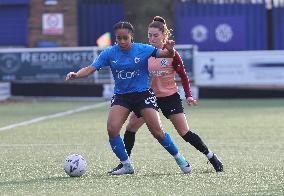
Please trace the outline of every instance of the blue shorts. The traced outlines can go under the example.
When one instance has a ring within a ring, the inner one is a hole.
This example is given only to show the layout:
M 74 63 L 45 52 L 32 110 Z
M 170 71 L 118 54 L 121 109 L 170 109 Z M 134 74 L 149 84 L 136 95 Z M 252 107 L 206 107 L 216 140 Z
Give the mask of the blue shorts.
M 152 108 L 158 111 L 157 100 L 152 89 L 148 89 L 150 90 L 139 92 L 130 93 L 124 94 L 116 94 L 112 97 L 111 102 L 111 106 L 115 105 L 119 105 L 124 107 L 130 110 L 131 111 L 133 111 L 138 118 L 142 116 L 141 114 L 141 110 L 145 108 Z

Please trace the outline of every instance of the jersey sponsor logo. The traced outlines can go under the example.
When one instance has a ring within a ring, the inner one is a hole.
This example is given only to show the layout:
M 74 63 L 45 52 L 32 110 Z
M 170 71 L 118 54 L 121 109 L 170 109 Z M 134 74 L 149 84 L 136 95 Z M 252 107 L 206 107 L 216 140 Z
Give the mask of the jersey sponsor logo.
M 134 60 L 134 61 L 136 64 L 140 62 L 140 58 L 139 57 L 135 57 Z
M 116 60 L 111 61 L 115 64 L 119 61 L 117 60 Z
M 130 79 L 140 75 L 139 73 L 139 69 L 137 70 L 131 71 L 123 70 L 119 70 L 121 71 L 116 70 L 118 80 L 119 79 L 123 79 L 121 80 Z
M 150 74 L 152 76 L 160 77 L 163 76 L 170 74 L 166 71 L 158 70 L 154 71 L 151 71 Z
M 162 59 L 161 62 L 161 66 L 164 67 L 168 66 L 169 64 L 167 59 Z

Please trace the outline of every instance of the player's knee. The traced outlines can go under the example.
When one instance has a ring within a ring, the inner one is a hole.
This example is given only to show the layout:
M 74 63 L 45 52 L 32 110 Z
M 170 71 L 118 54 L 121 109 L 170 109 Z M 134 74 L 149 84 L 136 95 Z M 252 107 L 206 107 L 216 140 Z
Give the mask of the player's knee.
M 128 125 L 127 123 L 126 129 L 129 133 L 130 132 L 136 133 L 138 130 L 133 124 L 129 123 Z
M 112 124 L 108 124 L 107 127 L 108 134 L 110 138 L 112 138 L 118 136 L 120 131 L 119 128 L 116 128 L 118 127 Z
M 178 134 L 182 137 L 188 132 L 191 132 L 187 129 L 177 129 Z
M 164 139 L 164 133 L 161 129 L 160 131 L 152 131 L 151 134 L 159 141 Z

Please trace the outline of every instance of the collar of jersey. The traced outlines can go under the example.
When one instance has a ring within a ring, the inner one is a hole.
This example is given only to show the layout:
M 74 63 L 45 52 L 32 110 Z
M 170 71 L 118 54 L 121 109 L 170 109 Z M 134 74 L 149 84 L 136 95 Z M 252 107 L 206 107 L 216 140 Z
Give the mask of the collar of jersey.
M 118 45 L 120 51 L 124 53 L 129 53 L 132 48 L 132 44 L 134 43 L 131 43 L 131 45 L 129 49 L 127 50 L 122 50 L 120 46 Z

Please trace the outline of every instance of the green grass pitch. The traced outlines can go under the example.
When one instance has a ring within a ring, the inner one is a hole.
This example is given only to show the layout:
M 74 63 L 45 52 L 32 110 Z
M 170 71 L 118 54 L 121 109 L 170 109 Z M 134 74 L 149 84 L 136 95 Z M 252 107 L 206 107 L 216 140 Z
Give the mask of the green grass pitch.
M 144 125 L 137 134 L 136 141 L 131 158 L 136 169 L 136 173 L 132 175 L 116 176 L 110 176 L 106 173 L 119 163 L 110 149 L 106 129 L 106 123 L 109 104 L 90 110 L 52 119 L 45 120 L 40 122 L 7 130 L 0 132 L 0 195 L 7 195 L 284 195 L 284 99 L 244 99 L 242 100 L 200 100 L 198 107 L 185 107 L 188 121 L 192 130 L 200 135 L 210 149 L 217 154 L 223 163 L 225 172 L 221 173 L 216 173 L 211 165 L 207 163 L 206 157 L 180 138 L 169 121 L 162 117 L 163 128 L 169 132 L 182 153 L 193 166 L 193 172 L 189 174 L 182 174 L 173 159 L 150 134 Z M 95 102 L 75 102 L 27 101 L 24 102 L 0 103 L 0 128 L 16 123 L 93 104 Z M 68 177 L 63 170 L 63 163 L 66 156 L 71 153 L 80 153 L 86 158 L 88 165 L 87 173 L 79 178 Z

